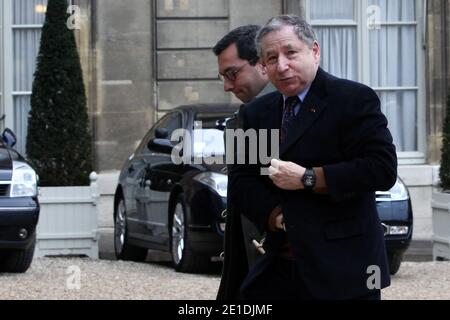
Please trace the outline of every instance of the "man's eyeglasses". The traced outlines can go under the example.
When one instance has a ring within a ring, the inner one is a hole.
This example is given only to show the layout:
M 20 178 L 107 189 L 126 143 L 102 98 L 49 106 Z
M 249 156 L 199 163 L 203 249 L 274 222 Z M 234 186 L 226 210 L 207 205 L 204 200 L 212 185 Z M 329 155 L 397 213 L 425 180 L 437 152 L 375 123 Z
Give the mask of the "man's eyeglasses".
M 232 69 L 231 69 L 227 71 L 223 74 L 219 73 L 218 78 L 223 82 L 224 82 L 226 78 L 227 80 L 232 82 L 236 81 L 237 77 L 237 76 L 242 69 L 249 64 L 251 64 L 258 60 L 260 58 L 256 57 L 248 61 L 239 67 Z

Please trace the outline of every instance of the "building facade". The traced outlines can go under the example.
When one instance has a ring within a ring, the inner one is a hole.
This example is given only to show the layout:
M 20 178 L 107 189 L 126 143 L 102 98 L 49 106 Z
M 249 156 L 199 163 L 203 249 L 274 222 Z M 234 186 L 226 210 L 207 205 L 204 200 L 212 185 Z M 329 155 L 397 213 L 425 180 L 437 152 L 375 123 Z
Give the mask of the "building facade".
M 440 155 L 442 125 L 450 82 L 450 4 L 444 0 L 152 0 L 73 0 L 77 26 L 77 35 L 87 91 L 96 170 L 102 172 L 119 170 L 124 161 L 133 151 L 149 127 L 166 111 L 183 104 L 209 102 L 233 102 L 233 96 L 223 92 L 223 85 L 217 78 L 216 59 L 210 50 L 216 41 L 229 30 L 240 25 L 252 23 L 263 24 L 272 16 L 282 13 L 294 13 L 304 17 L 315 27 L 322 49 L 322 67 L 335 75 L 364 83 L 375 89 L 379 96 L 397 147 L 400 166 L 399 174 L 409 186 L 412 194 L 417 224 L 416 237 L 425 238 L 431 236 L 430 202 L 432 186 L 436 179 L 436 169 Z M 35 58 L 38 52 L 40 32 L 44 17 L 46 0 L 0 0 L 0 81 L 1 127 L 13 127 L 19 138 L 18 149 L 25 153 L 27 118 Z

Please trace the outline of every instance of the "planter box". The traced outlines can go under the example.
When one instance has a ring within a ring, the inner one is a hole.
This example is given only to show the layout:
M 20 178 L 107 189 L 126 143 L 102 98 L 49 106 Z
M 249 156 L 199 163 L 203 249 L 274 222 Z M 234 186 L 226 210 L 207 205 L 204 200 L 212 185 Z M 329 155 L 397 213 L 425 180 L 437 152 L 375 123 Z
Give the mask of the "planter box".
M 450 193 L 434 192 L 432 198 L 432 209 L 433 231 L 433 260 L 450 260 Z
M 41 187 L 39 193 L 39 199 L 41 207 L 39 221 L 37 228 L 37 242 L 35 252 L 35 257 L 72 255 L 85 255 L 98 260 L 98 211 L 97 202 L 99 198 L 96 181 L 98 176 L 94 173 L 90 175 L 91 181 L 91 185 L 86 187 Z

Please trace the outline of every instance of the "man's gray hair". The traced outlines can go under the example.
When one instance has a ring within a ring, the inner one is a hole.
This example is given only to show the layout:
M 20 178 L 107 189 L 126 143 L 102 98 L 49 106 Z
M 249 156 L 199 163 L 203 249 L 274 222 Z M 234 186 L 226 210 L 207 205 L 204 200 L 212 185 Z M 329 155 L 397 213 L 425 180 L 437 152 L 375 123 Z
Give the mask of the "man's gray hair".
M 294 15 L 280 15 L 270 19 L 261 29 L 258 33 L 256 39 L 256 44 L 259 56 L 262 57 L 262 53 L 261 42 L 264 37 L 273 32 L 278 31 L 287 26 L 293 26 L 296 34 L 300 40 L 307 44 L 310 49 L 313 47 L 314 41 L 318 41 L 315 33 L 311 26 L 303 19 L 298 16 Z

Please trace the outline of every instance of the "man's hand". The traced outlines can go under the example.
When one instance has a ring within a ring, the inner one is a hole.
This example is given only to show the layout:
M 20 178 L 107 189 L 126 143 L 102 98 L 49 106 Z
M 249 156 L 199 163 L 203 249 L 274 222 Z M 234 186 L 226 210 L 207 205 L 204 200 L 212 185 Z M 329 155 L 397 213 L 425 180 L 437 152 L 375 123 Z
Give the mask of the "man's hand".
M 292 191 L 297 190 L 304 189 L 301 179 L 305 173 L 306 169 L 296 164 L 291 162 L 287 162 L 274 159 L 271 162 L 271 166 L 269 169 L 269 176 L 275 185 L 281 189 L 286 190 Z

